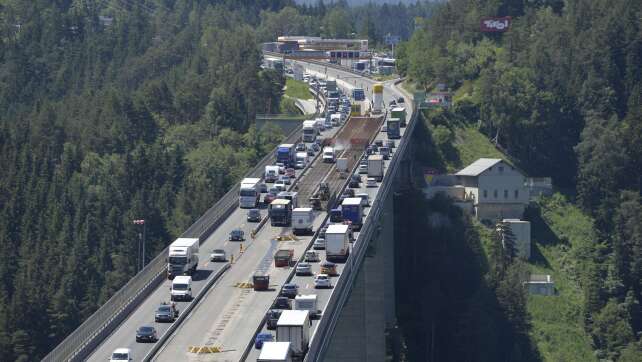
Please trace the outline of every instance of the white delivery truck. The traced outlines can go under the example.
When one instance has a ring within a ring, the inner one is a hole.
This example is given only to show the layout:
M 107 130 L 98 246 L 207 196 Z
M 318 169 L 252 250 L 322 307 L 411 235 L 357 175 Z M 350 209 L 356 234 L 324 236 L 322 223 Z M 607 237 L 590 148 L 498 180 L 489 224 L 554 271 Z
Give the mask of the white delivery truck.
M 304 356 L 308 349 L 308 346 L 310 334 L 310 320 L 308 311 L 296 310 L 283 310 L 277 322 L 276 335 L 276 342 L 290 342 L 290 348 L 294 356 Z
M 383 179 L 384 169 L 384 161 L 382 155 L 370 155 L 368 158 L 368 177 L 374 177 L 379 183 Z
M 192 301 L 192 280 L 191 276 L 176 276 L 173 280 L 170 289 L 170 300 L 173 301 L 177 300 L 188 301 Z
M 266 183 L 272 183 L 278 180 L 279 176 L 279 166 L 275 165 L 267 165 L 269 166 L 265 166 L 264 178 Z
M 257 362 L 291 362 L 292 360 L 291 355 L 290 342 L 264 342 L 259 357 L 257 358 Z
M 341 113 L 334 113 L 330 115 L 331 124 L 335 127 L 340 125 L 342 120 Z
M 314 218 L 314 213 L 312 208 L 306 207 L 304 208 L 295 208 L 292 212 L 292 223 L 293 233 L 302 235 L 312 233 L 313 224 Z
M 348 171 L 348 167 L 347 158 L 337 158 L 336 161 L 336 168 L 338 172 L 346 172 Z
M 323 158 L 323 162 L 331 163 L 335 162 L 335 151 L 333 147 L 324 147 L 322 156 Z
M 329 261 L 345 261 L 348 257 L 350 252 L 349 245 L 349 226 L 344 224 L 333 224 L 328 226 L 325 234 L 326 246 L 326 259 Z
M 239 193 L 239 207 L 244 208 L 256 208 L 258 204 L 260 197 L 260 186 L 261 178 L 244 178 L 241 182 Z
M 313 120 L 308 120 L 303 122 L 302 135 L 303 142 L 314 142 L 319 131 L 315 121 Z
M 199 260 L 198 256 L 199 250 L 199 238 L 177 238 L 169 247 L 168 257 L 167 274 L 169 279 L 185 274 L 193 274 L 196 270 Z
M 295 297 L 294 310 L 305 310 L 309 311 L 311 318 L 318 316 L 320 312 L 317 308 L 317 295 L 311 294 L 313 295 L 298 295 Z

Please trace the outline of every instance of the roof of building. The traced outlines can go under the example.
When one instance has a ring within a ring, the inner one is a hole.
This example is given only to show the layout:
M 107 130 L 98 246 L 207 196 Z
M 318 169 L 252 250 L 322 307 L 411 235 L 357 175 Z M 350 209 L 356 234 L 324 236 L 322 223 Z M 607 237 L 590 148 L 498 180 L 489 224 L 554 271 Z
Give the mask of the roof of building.
M 502 159 L 486 158 L 480 158 L 468 166 L 456 173 L 457 176 L 477 176 L 491 167 L 498 163 L 503 161 Z
M 289 352 L 290 346 L 290 342 L 264 342 L 260 355 L 258 359 L 260 361 L 272 361 L 286 360 Z

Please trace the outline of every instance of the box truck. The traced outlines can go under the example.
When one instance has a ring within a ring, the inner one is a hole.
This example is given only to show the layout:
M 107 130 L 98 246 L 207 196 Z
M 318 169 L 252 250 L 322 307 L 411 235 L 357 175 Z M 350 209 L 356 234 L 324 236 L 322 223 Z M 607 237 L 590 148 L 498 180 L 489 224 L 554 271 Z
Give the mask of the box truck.
M 239 195 L 239 207 L 244 208 L 255 208 L 259 202 L 260 196 L 260 186 L 261 178 L 244 178 L 241 182 L 240 186 Z
M 368 177 L 375 178 L 379 183 L 383 179 L 384 171 L 384 161 L 382 155 L 369 155 L 368 158 Z
M 294 234 L 308 234 L 312 233 L 314 217 L 314 213 L 312 208 L 307 207 L 305 208 L 295 208 L 292 213 L 292 225 Z
M 290 349 L 294 356 L 304 356 L 308 349 L 308 346 L 310 334 L 310 319 L 308 310 L 283 310 L 277 323 L 276 334 L 276 342 L 290 342 Z
M 296 295 L 294 303 L 294 310 L 307 310 L 310 314 L 310 318 L 314 318 L 319 316 L 320 312 L 317 308 L 317 295 L 313 294 L 309 295 Z
M 308 120 L 303 122 L 303 134 L 302 138 L 304 142 L 314 142 L 317 136 L 319 131 L 315 121 L 313 120 Z
M 390 113 L 391 118 L 398 118 L 400 121 L 400 126 L 405 128 L 406 124 L 406 111 L 405 107 L 396 107 L 391 110 L 391 115 Z
M 349 226 L 344 224 L 333 224 L 328 226 L 325 234 L 326 246 L 326 259 L 329 261 L 339 261 L 343 262 L 348 258 L 350 250 L 349 249 Z
M 167 272 L 168 278 L 172 279 L 173 277 L 185 274 L 192 274 L 196 271 L 199 260 L 198 256 L 199 248 L 199 238 L 178 238 L 169 246 Z
M 387 123 L 387 135 L 388 139 L 397 139 L 401 138 L 400 131 L 400 119 L 396 118 L 388 118 Z
M 296 149 L 294 144 L 282 144 L 277 147 L 276 156 L 276 162 L 281 163 L 287 167 L 294 167 L 295 161 L 295 157 Z
M 292 362 L 291 353 L 290 342 L 264 342 L 259 356 L 256 361 L 259 362 Z

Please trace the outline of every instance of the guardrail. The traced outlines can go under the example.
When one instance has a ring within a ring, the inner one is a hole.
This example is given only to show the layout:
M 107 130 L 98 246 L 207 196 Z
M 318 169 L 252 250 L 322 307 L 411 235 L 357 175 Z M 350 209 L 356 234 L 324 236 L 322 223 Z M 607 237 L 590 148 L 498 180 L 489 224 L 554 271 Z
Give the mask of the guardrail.
M 341 274 L 347 278 L 340 278 L 335 287 L 324 309 L 324 317 L 327 311 L 333 311 L 328 318 L 321 318 L 310 344 L 309 349 L 304 361 L 323 361 L 339 318 L 340 312 L 345 305 L 352 289 L 362 261 L 363 261 L 369 240 L 378 232 L 378 221 L 384 208 L 383 204 L 392 186 L 391 178 L 396 174 L 400 162 L 410 142 L 410 138 L 416 123 L 417 111 L 413 104 L 413 113 L 404 136 L 405 140 L 400 144 L 389 165 L 389 170 L 386 174 L 382 183 L 382 190 L 371 206 L 371 211 L 366 220 L 353 247 L 352 254 L 346 263 Z M 407 96 L 407 92 L 399 90 Z

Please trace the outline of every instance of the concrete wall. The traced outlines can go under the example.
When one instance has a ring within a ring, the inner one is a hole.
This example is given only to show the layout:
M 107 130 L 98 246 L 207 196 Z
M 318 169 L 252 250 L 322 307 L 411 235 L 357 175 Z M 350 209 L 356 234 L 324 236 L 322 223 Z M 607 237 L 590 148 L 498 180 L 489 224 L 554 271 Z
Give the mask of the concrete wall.
M 388 195 L 380 222 L 381 228 L 379 234 L 371 241 L 347 302 L 342 311 L 324 361 L 358 362 L 367 361 L 375 362 L 384 361 L 386 356 L 386 346 L 385 331 L 396 323 L 395 309 L 394 270 L 394 244 L 393 192 Z
M 521 219 L 525 210 L 526 204 L 516 204 L 498 203 L 496 204 L 487 203 L 483 204 L 477 204 L 475 207 L 475 211 L 477 218 L 481 220 L 486 219 L 495 221 L 496 220 L 500 220 L 505 218 L 514 219 Z

